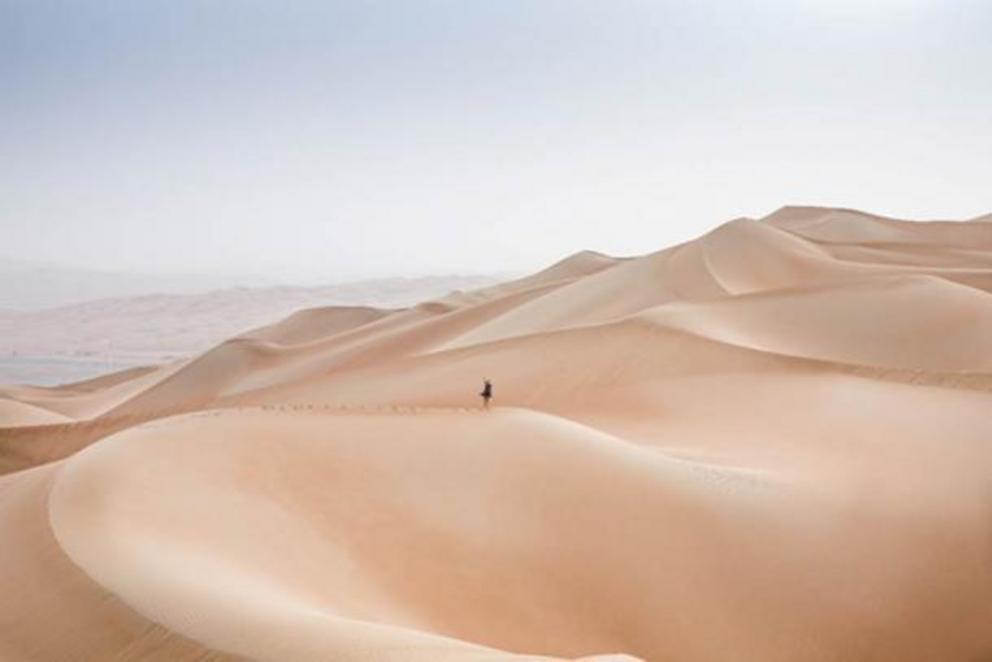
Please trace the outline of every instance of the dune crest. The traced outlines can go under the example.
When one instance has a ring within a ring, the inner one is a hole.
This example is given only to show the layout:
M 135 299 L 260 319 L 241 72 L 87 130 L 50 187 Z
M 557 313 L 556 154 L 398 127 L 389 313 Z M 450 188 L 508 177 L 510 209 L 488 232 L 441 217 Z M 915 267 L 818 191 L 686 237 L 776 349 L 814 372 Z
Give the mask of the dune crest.
M 56 659 L 439 661 L 527 660 L 832 661 L 836 660 L 965 661 L 992 658 L 992 444 L 992 227 L 986 220 L 911 222 L 845 209 L 792 206 L 760 219 L 737 218 L 690 242 L 632 258 L 581 251 L 531 276 L 398 309 L 346 306 L 309 309 L 230 339 L 195 357 L 58 387 L 0 386 L 0 531 L 8 543 L 0 551 L 0 659 L 16 662 Z M 484 377 L 495 385 L 494 409 L 484 411 L 478 393 Z

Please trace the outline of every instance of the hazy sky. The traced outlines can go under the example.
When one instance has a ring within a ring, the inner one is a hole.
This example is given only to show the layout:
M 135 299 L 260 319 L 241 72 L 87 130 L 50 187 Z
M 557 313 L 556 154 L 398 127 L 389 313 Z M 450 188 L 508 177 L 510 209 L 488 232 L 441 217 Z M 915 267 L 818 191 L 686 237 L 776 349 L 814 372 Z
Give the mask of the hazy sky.
M 835 204 L 911 218 L 968 217 L 992 211 L 992 3 L 987 0 L 473 0 L 366 1 L 0 0 L 0 254 L 75 265 L 130 270 L 255 272 L 289 279 L 330 281 L 364 276 L 526 270 L 586 247 L 616 254 L 644 253 L 693 236 L 737 215 L 760 216 L 786 203 Z

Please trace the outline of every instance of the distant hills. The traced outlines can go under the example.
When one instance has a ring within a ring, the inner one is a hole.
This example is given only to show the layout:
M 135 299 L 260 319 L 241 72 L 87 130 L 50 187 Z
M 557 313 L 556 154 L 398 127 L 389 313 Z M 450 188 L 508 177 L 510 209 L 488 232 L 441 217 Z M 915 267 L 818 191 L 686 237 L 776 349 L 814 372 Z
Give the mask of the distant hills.
M 331 305 L 371 305 L 384 308 L 404 307 L 458 290 L 485 287 L 498 281 L 497 277 L 459 275 L 378 279 L 315 287 L 292 286 L 234 287 L 195 293 L 147 294 L 100 298 L 40 309 L 19 311 L 35 301 L 57 301 L 100 292 L 166 285 L 153 277 L 129 279 L 98 272 L 82 272 L 75 286 L 71 281 L 75 270 L 18 268 L 14 262 L 5 260 L 0 266 L 0 355 L 0 381 L 18 381 L 37 374 L 36 368 L 21 376 L 19 363 L 42 358 L 61 357 L 121 366 L 187 356 L 210 347 L 226 338 L 272 322 L 302 309 Z M 64 361 L 53 365 L 63 369 Z M 193 286 L 191 278 L 184 286 Z
M 232 277 L 204 275 L 162 275 L 69 267 L 27 261 L 0 255 L 0 312 L 39 310 L 102 298 L 136 296 L 155 292 L 182 293 L 189 294 L 233 286 L 240 283 L 253 285 L 274 285 L 259 279 L 249 280 Z

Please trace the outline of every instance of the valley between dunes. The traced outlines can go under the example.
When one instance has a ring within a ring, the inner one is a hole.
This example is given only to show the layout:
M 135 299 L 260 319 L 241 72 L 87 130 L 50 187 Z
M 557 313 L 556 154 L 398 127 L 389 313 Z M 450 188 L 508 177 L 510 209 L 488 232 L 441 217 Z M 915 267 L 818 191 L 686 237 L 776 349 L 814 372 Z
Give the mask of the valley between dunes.
M 353 307 L 314 308 L 243 334 L 193 358 L 53 388 L 0 386 L 0 660 L 219 660 L 401 662 L 571 659 L 695 662 L 978 661 L 992 659 L 992 226 L 988 216 L 968 221 L 908 222 L 842 209 L 788 206 L 761 220 L 736 219 L 689 243 L 630 259 L 582 252 L 526 278 L 393 310 Z M 478 394 L 484 377 L 495 384 L 494 407 L 483 411 Z

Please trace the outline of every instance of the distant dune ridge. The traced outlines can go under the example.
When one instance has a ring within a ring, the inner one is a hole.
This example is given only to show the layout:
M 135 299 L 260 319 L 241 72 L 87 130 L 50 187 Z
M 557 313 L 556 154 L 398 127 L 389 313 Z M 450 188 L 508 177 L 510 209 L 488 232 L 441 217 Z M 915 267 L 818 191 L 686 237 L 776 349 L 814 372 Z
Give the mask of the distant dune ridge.
M 203 351 L 229 337 L 298 311 L 295 325 L 304 336 L 286 335 L 285 342 L 297 342 L 307 335 L 329 335 L 335 327 L 325 327 L 318 312 L 309 323 L 304 309 L 332 306 L 340 309 L 335 318 L 345 319 L 347 307 L 355 306 L 354 316 L 369 305 L 385 308 L 405 307 L 456 289 L 476 289 L 499 281 L 491 275 L 451 275 L 414 278 L 386 278 L 315 287 L 285 286 L 227 288 L 195 293 L 150 294 L 112 297 L 29 311 L 0 311 L 0 382 L 62 384 L 120 368 L 184 358 Z M 30 272 L 18 272 L 5 284 L 30 290 L 34 275 Z
M 569 659 L 787 662 L 992 660 L 992 224 L 989 216 L 958 222 L 908 222 L 845 209 L 788 206 L 760 220 L 736 219 L 688 243 L 631 259 L 581 252 L 535 275 L 393 309 L 356 305 L 303 310 L 193 356 L 60 387 L 0 386 L 0 660 L 128 659 L 400 662 Z M 483 412 L 478 394 L 483 377 L 495 384 L 495 408 Z

